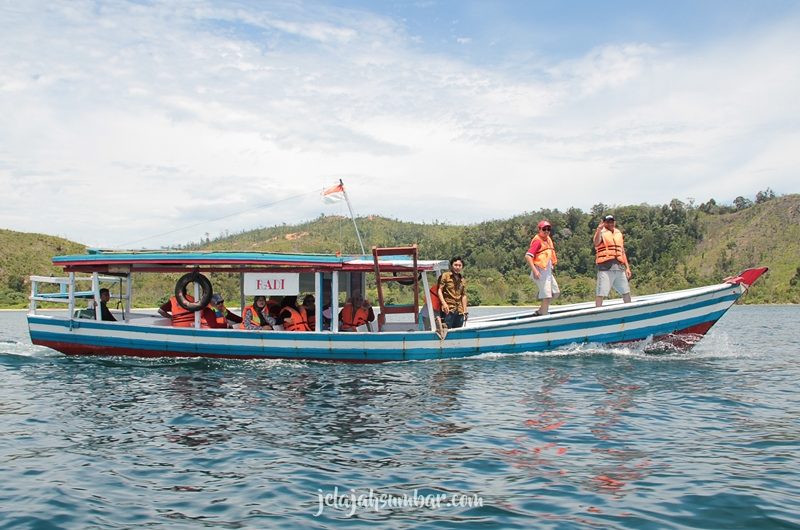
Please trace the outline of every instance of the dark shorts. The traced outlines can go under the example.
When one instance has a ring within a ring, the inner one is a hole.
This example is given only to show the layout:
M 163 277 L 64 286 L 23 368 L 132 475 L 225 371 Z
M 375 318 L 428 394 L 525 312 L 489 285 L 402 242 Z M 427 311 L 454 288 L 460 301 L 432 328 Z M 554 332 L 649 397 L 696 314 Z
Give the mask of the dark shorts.
M 464 325 L 464 315 L 451 311 L 450 313 L 446 314 L 444 318 L 444 322 L 449 329 L 459 328 Z

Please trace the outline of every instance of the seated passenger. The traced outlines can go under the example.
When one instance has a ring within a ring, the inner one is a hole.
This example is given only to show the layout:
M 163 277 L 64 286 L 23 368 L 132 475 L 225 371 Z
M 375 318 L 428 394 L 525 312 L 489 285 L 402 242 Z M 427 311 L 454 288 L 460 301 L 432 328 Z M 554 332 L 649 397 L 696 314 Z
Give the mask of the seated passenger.
M 109 289 L 103 288 L 99 290 L 100 297 L 101 319 L 104 321 L 116 321 L 116 319 L 110 311 L 107 306 L 107 304 L 110 299 L 110 294 Z
M 171 318 L 172 326 L 179 327 L 194 327 L 194 312 L 188 310 L 182 307 L 177 301 L 177 297 L 173 296 L 170 299 L 159 307 L 158 311 L 161 316 L 167 318 Z M 193 303 L 195 299 L 186 292 L 185 287 L 183 293 L 188 302 Z
M 340 326 L 340 331 L 356 331 L 359 326 L 375 320 L 375 315 L 372 307 L 367 300 L 362 298 L 360 291 L 353 291 L 351 298 L 347 300 L 339 314 Z
M 209 306 L 207 306 L 200 311 L 200 328 L 221 328 L 226 326 L 218 324 L 215 310 L 211 306 L 209 302 Z
M 285 331 L 310 331 L 308 323 L 306 310 L 304 306 L 297 307 L 297 296 L 287 296 L 282 299 L 278 322 L 282 324 Z
M 244 308 L 242 316 L 242 323 L 238 326 L 243 329 L 254 330 L 271 330 L 275 324 L 275 319 L 268 314 L 266 308 L 267 304 L 267 300 L 265 296 L 254 296 L 253 305 Z
M 313 331 L 316 329 L 316 318 L 315 297 L 311 294 L 307 294 L 303 299 L 302 308 L 304 308 L 306 313 L 306 317 L 309 329 Z
M 215 328 L 224 328 L 233 327 L 233 324 L 241 324 L 243 318 L 231 312 L 224 306 L 224 298 L 219 294 L 212 295 L 208 308 L 204 309 L 201 317 L 204 327 Z
M 330 330 L 332 322 L 332 315 L 333 317 L 332 310 L 330 304 L 323 305 L 322 316 L 322 320 L 323 324 L 322 329 L 325 330 Z
M 273 317 L 277 321 L 282 308 L 280 304 L 281 304 L 282 298 L 278 296 L 271 296 L 267 301 L 267 306 L 268 314 Z

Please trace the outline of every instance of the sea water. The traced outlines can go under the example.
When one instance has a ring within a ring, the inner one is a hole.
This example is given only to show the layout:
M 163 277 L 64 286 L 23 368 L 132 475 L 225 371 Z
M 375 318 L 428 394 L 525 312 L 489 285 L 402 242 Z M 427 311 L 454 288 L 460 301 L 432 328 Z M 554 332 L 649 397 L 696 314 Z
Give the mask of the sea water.
M 735 306 L 691 353 L 649 354 L 646 346 L 604 347 L 587 345 L 510 356 L 488 355 L 475 359 L 369 365 L 279 361 L 143 360 L 120 358 L 72 358 L 30 344 L 23 312 L 0 312 L 0 529 L 180 528 L 542 528 L 547 529 L 800 528 L 800 306 Z

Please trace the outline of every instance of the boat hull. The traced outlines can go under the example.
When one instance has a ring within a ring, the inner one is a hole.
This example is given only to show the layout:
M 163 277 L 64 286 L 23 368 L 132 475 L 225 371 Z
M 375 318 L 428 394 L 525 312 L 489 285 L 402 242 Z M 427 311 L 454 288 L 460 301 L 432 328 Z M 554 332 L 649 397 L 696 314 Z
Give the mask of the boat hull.
M 543 317 L 504 317 L 477 319 L 466 327 L 452 330 L 442 340 L 436 333 L 428 331 L 343 333 L 228 330 L 179 328 L 121 322 L 109 322 L 63 318 L 54 316 L 27 315 L 32 342 L 71 355 L 114 355 L 145 357 L 199 357 L 245 359 L 284 359 L 365 362 L 404 361 L 468 357 L 489 353 L 514 353 L 553 350 L 570 344 L 591 343 L 605 344 L 649 340 L 662 340 L 682 349 L 689 348 L 712 327 L 748 287 L 742 284 L 720 284 L 715 286 L 639 298 L 628 304 L 613 303 L 601 308 L 580 305 L 555 308 L 553 314 Z

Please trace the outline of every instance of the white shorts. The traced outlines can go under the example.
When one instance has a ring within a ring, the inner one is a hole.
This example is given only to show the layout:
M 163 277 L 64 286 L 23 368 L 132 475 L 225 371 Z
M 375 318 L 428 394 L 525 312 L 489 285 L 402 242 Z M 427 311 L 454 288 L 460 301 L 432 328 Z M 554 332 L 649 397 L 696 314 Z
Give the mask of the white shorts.
M 541 272 L 539 279 L 536 279 L 531 271 L 530 277 L 537 285 L 539 292 L 538 298 L 540 299 L 552 298 L 556 297 L 560 294 L 560 290 L 556 280 L 552 272 L 552 269 L 548 268 Z
M 612 269 L 604 271 L 597 271 L 596 296 L 603 297 L 608 296 L 612 288 L 621 295 L 630 293 L 630 288 L 624 269 Z

